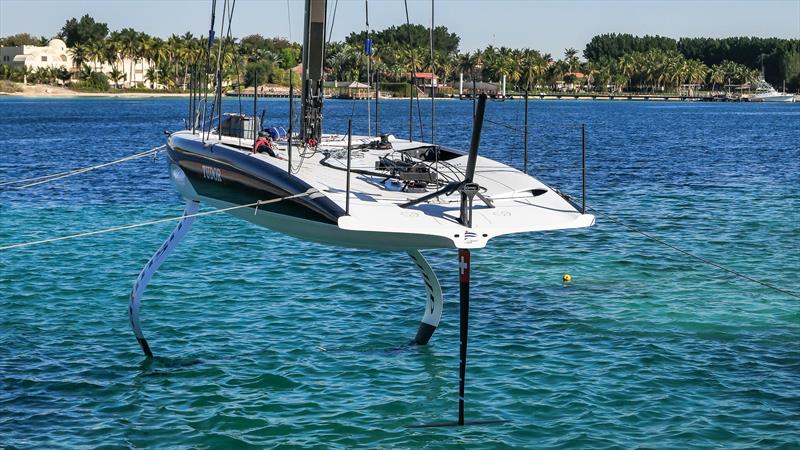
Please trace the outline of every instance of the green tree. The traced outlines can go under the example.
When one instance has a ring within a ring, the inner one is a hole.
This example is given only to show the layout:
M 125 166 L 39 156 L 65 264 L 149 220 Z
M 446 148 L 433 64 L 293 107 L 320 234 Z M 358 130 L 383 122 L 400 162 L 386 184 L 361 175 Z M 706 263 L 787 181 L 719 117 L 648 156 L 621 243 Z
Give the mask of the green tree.
M 130 86 L 133 87 L 135 81 L 134 76 L 134 65 L 140 53 L 141 41 L 140 34 L 135 30 L 131 28 L 126 28 L 120 31 L 121 59 L 129 58 L 130 62 L 130 69 L 129 73 L 131 77 L 128 81 Z
M 75 18 L 68 19 L 57 36 L 65 41 L 68 47 L 73 47 L 78 44 L 86 44 L 92 42 L 102 41 L 108 34 L 108 28 L 107 23 L 97 22 L 90 16 L 86 14 L 79 20 Z
M 114 82 L 115 88 L 119 89 L 119 81 L 123 80 L 126 78 L 126 74 L 121 71 L 115 67 L 113 67 L 109 74 L 109 76 L 110 80 Z
M 87 48 L 81 44 L 77 44 L 68 50 L 72 57 L 74 67 L 79 70 L 83 67 L 88 59 L 88 53 Z
M 55 76 L 58 79 L 62 81 L 62 84 L 65 84 L 70 81 L 71 78 L 71 74 L 69 70 L 63 67 L 58 67 L 60 68 L 56 69 Z
M 33 36 L 28 33 L 19 33 L 17 34 L 1 38 L 0 39 L 0 47 L 17 47 L 27 45 L 40 45 L 42 38 L 37 37 Z

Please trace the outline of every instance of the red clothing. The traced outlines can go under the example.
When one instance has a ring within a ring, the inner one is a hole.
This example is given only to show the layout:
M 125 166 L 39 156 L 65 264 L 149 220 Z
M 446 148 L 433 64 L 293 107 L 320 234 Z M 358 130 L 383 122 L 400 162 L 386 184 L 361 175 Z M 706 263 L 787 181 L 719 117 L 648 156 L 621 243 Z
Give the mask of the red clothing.
M 271 150 L 271 143 L 267 138 L 262 138 L 256 142 L 254 146 L 253 153 L 258 153 L 259 151 L 259 147 L 264 146 L 266 146 L 267 149 Z

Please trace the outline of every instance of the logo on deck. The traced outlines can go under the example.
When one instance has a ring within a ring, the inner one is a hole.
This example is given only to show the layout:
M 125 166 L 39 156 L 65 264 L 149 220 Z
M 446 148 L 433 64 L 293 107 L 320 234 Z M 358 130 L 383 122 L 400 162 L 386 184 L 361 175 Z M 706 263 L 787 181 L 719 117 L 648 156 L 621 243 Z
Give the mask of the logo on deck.
M 477 239 L 478 235 L 475 231 L 465 230 L 464 235 L 463 233 L 464 238 L 463 239 L 465 243 L 472 243 L 477 242 Z

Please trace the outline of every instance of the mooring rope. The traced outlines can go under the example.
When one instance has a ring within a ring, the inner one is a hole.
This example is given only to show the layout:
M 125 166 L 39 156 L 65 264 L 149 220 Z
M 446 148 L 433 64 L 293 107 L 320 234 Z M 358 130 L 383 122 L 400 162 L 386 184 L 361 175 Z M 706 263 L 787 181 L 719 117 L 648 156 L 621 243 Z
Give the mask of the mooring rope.
M 165 144 L 145 151 L 137 153 L 115 160 L 95 165 L 41 176 L 14 180 L 9 180 L 0 182 L 0 186 L 9 186 L 4 189 L 24 189 L 77 175 L 112 165 L 156 154 L 165 148 Z M 22 184 L 22 186 L 12 186 Z
M 119 226 L 69 235 L 56 237 L 34 241 L 14 244 L 5 246 L 0 246 L 0 251 L 8 250 L 64 240 L 88 236 L 141 227 L 179 220 L 189 217 L 198 217 L 221 213 L 238 209 L 252 207 L 257 208 L 261 206 L 282 201 L 311 195 L 318 192 L 312 188 L 305 192 L 269 200 L 261 200 L 246 204 L 203 212 L 188 215 L 184 215 L 155 220 L 139 223 Z
M 800 298 L 800 294 L 784 289 L 774 285 L 752 277 L 736 270 L 729 268 L 707 258 L 692 253 L 651 234 L 641 230 L 597 209 L 587 205 L 586 208 L 617 224 L 622 226 L 651 240 L 674 250 L 682 254 L 729 273 L 735 276 L 774 290 L 795 298 Z

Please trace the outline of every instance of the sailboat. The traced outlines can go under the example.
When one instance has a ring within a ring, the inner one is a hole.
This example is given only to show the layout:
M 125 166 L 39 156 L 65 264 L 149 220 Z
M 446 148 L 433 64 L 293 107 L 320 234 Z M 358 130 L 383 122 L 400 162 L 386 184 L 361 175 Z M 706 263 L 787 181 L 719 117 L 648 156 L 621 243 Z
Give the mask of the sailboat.
M 290 120 L 289 133 L 277 133 L 268 152 L 254 152 L 253 143 L 260 128 L 255 117 L 217 112 L 217 117 L 200 127 L 191 126 L 168 135 L 166 146 L 170 179 L 185 202 L 184 218 L 143 268 L 132 289 L 129 306 L 130 322 L 142 350 L 150 358 L 154 354 L 140 327 L 140 308 L 145 288 L 156 270 L 191 228 L 200 204 L 227 209 L 230 214 L 265 228 L 313 242 L 342 247 L 405 252 L 420 271 L 427 294 L 423 317 L 411 344 L 426 345 L 439 324 L 443 308 L 443 293 L 437 276 L 421 251 L 428 249 L 456 249 L 460 288 L 460 353 L 459 420 L 453 424 L 464 425 L 464 385 L 467 349 L 471 250 L 485 248 L 492 238 L 510 234 L 593 226 L 596 218 L 549 186 L 513 167 L 479 155 L 479 144 L 487 97 L 480 97 L 475 115 L 469 151 L 465 152 L 437 144 L 399 138 L 394 135 L 364 136 L 323 133 L 323 65 L 327 0 L 306 0 L 303 44 L 300 129 L 295 133 Z

